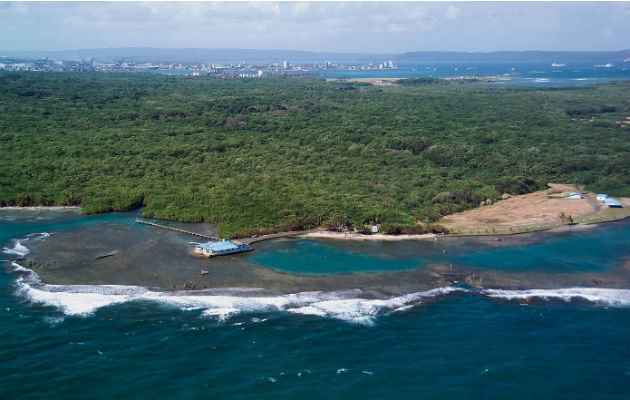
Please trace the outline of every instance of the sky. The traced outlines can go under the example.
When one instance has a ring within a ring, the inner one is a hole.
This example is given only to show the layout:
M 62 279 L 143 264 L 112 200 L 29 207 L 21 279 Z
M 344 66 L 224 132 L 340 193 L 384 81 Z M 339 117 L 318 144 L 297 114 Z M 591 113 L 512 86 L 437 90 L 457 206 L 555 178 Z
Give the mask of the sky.
M 0 50 L 60 50 L 119 47 L 282 49 L 317 51 L 363 53 L 402 53 L 410 51 L 457 51 L 542 50 L 591 51 L 618 50 L 630 48 L 630 1 L 618 2 L 311 2 L 97 2 L 0 2 Z

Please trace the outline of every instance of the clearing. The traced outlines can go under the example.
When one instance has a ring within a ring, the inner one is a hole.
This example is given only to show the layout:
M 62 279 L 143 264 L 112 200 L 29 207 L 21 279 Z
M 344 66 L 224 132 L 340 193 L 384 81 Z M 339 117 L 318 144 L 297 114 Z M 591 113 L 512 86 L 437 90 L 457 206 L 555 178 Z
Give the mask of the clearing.
M 484 206 L 474 209 L 444 217 L 439 223 L 447 228 L 453 233 L 467 234 L 482 233 L 501 233 L 520 232 L 550 228 L 573 222 L 585 223 L 612 220 L 630 216 L 630 198 L 618 198 L 624 208 L 608 208 L 595 199 L 596 195 L 583 191 L 580 187 L 564 184 L 548 184 L 549 189 L 511 197 L 488 206 Z M 580 192 L 584 198 L 578 199 L 569 199 L 568 195 L 572 192 Z

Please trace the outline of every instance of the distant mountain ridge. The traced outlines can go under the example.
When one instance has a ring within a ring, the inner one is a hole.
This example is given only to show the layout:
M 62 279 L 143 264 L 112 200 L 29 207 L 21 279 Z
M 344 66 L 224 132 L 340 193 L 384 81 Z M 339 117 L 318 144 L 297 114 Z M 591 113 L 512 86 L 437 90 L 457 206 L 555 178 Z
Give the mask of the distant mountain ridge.
M 405 53 L 395 58 L 399 62 L 435 62 L 439 61 L 444 62 L 460 62 L 465 61 L 472 62 L 495 61 L 518 62 L 599 62 L 603 60 L 622 60 L 630 58 L 630 49 L 615 51 L 582 51 L 578 52 L 570 51 L 507 51 L 485 52 L 429 52 L 422 51 Z
M 294 64 L 307 63 L 322 63 L 328 61 L 336 63 L 379 63 L 390 59 L 397 63 L 448 62 L 481 62 L 485 61 L 565 63 L 582 62 L 620 61 L 630 58 L 630 49 L 615 51 L 511 51 L 477 52 L 419 51 L 401 54 L 389 53 L 344 53 L 273 49 L 234 49 L 166 48 L 131 47 L 125 48 L 82 49 L 54 51 L 0 51 L 0 57 L 6 57 L 24 59 L 37 59 L 47 57 L 55 60 L 74 61 L 93 58 L 96 62 L 111 63 L 122 60 L 143 63 L 269 63 L 287 60 Z

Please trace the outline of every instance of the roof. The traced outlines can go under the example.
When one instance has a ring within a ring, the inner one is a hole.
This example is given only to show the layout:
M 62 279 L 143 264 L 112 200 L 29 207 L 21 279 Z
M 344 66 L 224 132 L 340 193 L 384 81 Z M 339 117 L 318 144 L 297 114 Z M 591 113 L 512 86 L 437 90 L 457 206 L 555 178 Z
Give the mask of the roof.
M 603 202 L 608 206 L 616 206 L 621 207 L 621 203 L 617 200 L 612 198 L 608 198 Z
M 606 198 L 609 196 L 606 194 L 597 194 L 597 197 L 601 197 Z
M 575 192 L 571 192 L 570 194 L 569 192 L 569 196 L 573 196 L 580 195 L 580 193 Z
M 231 242 L 227 240 L 223 241 L 211 242 L 208 242 L 204 244 L 199 244 L 197 247 L 209 250 L 216 251 L 226 250 L 237 249 L 237 246 Z

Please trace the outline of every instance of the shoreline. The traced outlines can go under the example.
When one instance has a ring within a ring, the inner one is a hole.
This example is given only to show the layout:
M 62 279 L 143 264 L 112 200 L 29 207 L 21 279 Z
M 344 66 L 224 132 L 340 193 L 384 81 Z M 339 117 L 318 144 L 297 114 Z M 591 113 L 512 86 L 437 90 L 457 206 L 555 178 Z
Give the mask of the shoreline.
M 400 77 L 363 77 L 361 78 L 348 78 L 344 79 L 336 78 L 327 78 L 326 81 L 329 82 L 342 81 L 347 82 L 368 83 L 374 86 L 392 86 L 397 84 L 396 81 L 401 80 L 423 78 L 423 77 L 410 78 Z M 466 82 L 478 82 L 487 83 L 512 81 L 512 78 L 508 78 L 494 75 L 487 75 L 483 76 L 469 76 L 447 77 L 437 77 L 436 79 L 442 80 L 448 82 L 455 82 L 459 81 Z
M 508 231 L 487 233 L 483 232 L 475 233 L 452 233 L 440 234 L 430 233 L 415 235 L 404 234 L 398 235 L 377 234 L 373 235 L 367 235 L 351 232 L 342 232 L 328 231 L 324 230 L 307 232 L 300 231 L 284 232 L 281 234 L 274 234 L 257 237 L 257 241 L 277 239 L 288 237 L 345 240 L 387 241 L 427 240 L 432 239 L 437 240 L 438 237 L 448 237 L 452 238 L 465 237 L 506 236 L 512 236 L 531 233 L 554 231 L 562 231 L 572 229 L 586 229 L 591 226 L 620 221 L 627 219 L 630 220 L 630 216 L 629 216 L 598 221 L 561 224 L 561 225 L 536 228 L 528 230 L 509 232 Z
M 332 292 L 359 289 L 367 296 L 397 296 L 456 285 L 460 283 L 478 289 L 529 290 L 575 287 L 619 288 L 630 289 L 627 277 L 630 262 L 601 271 L 588 269 L 570 274 L 563 271 L 555 275 L 537 268 L 513 271 L 458 261 L 449 255 L 473 253 L 479 249 L 491 251 L 546 242 L 553 233 L 534 235 L 521 235 L 494 240 L 482 237 L 467 239 L 458 235 L 363 235 L 323 231 L 298 233 L 297 240 L 340 239 L 331 251 L 306 247 L 305 258 L 297 258 L 298 263 L 330 263 L 334 267 L 340 262 L 348 264 L 368 262 L 363 258 L 337 259 L 338 252 L 357 253 L 383 260 L 399 257 L 403 262 L 384 261 L 382 268 L 361 269 L 358 264 L 347 270 L 334 271 L 300 268 L 285 270 L 260 260 L 239 256 L 210 259 L 190 258 L 190 248 L 184 238 L 155 230 L 134 229 L 125 224 L 88 224 L 77 229 L 57 230 L 52 239 L 44 233 L 25 236 L 4 249 L 13 261 L 14 270 L 24 268 L 35 272 L 42 283 L 50 285 L 110 285 L 139 286 L 167 291 L 226 290 L 230 288 L 261 289 L 271 293 L 292 294 L 302 292 Z M 270 240 L 258 249 L 261 253 L 282 253 L 296 244 L 281 240 Z M 590 232 L 595 225 L 580 224 L 576 231 Z M 559 235 L 564 230 L 574 230 L 573 226 L 555 230 Z M 436 236 L 444 236 L 439 242 Z
M 329 239 L 352 240 L 400 241 L 407 240 L 424 240 L 437 238 L 439 236 L 447 236 L 445 235 L 440 235 L 432 233 L 413 235 L 404 234 L 398 235 L 388 235 L 384 234 L 366 235 L 355 233 L 333 232 L 335 231 L 316 231 L 314 232 L 309 232 L 298 236 L 302 238 L 320 238 Z
M 259 242 L 290 237 L 309 239 L 324 239 L 358 241 L 381 241 L 383 242 L 421 240 L 428 240 L 432 239 L 437 240 L 438 237 L 449 237 L 453 238 L 462 237 L 509 236 L 531 233 L 583 228 L 608 223 L 630 219 L 630 216 L 625 216 L 595 221 L 589 221 L 574 223 L 559 224 L 555 226 L 527 227 L 523 230 L 515 231 L 483 232 L 455 233 L 445 233 L 439 234 L 433 233 L 429 233 L 414 235 L 406 234 L 394 235 L 380 234 L 367 235 L 351 232 L 340 232 L 323 230 L 295 231 L 281 232 L 250 238 L 235 239 L 249 244 Z M 23 207 L 13 206 L 8 206 L 4 207 L 0 207 L 0 210 L 79 210 L 80 206 L 27 206 Z

